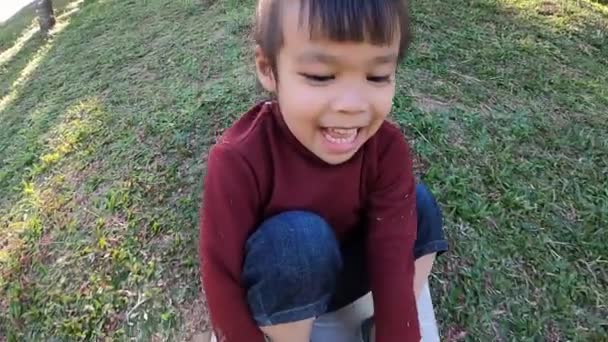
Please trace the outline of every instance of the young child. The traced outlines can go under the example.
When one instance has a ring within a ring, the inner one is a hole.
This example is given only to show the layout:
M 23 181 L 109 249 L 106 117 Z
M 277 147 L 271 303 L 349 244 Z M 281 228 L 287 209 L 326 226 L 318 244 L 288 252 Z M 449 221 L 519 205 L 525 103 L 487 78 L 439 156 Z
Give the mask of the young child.
M 398 61 L 404 56 L 410 41 L 409 21 L 406 3 L 398 0 L 260 0 L 258 4 L 255 60 L 259 83 L 277 99 L 255 105 L 226 132 L 210 152 L 201 213 L 200 257 L 203 282 L 215 334 L 220 342 L 262 342 L 266 338 L 274 342 L 309 342 L 315 318 L 346 306 L 372 291 L 374 316 L 371 321 L 377 342 L 420 341 L 420 334 L 415 297 L 427 280 L 435 255 L 448 249 L 441 227 L 441 215 L 433 197 L 424 186 L 415 184 L 410 150 L 399 129 L 385 120 L 392 107 Z

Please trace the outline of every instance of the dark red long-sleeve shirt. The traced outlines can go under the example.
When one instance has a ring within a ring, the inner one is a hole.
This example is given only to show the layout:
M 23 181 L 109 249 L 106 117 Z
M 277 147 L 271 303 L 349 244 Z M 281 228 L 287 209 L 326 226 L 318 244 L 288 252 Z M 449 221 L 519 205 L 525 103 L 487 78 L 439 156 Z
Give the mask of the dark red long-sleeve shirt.
M 335 231 L 339 239 L 363 223 L 369 230 L 367 249 L 369 270 L 375 311 L 376 337 L 377 342 L 420 341 L 420 335 L 413 285 L 414 267 L 413 248 L 416 232 L 415 187 L 409 148 L 399 129 L 388 122 L 384 123 L 376 134 L 348 162 L 332 166 L 322 161 L 298 142 L 288 129 L 275 102 L 265 102 L 255 106 L 231 127 L 210 151 L 203 198 L 204 204 L 200 213 L 200 252 L 202 277 L 214 329 L 222 342 L 264 342 L 263 338 L 250 313 L 241 281 L 245 241 L 264 219 L 288 210 L 305 210 L 314 212 L 325 218 Z

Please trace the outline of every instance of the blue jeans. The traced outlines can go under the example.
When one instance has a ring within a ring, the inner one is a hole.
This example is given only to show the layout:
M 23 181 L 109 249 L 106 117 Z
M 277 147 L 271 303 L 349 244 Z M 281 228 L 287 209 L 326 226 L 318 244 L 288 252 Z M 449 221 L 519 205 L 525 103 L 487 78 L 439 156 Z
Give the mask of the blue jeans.
M 301 211 L 288 211 L 265 220 L 247 241 L 243 273 L 243 280 L 247 293 L 248 304 L 258 326 L 267 326 L 292 322 L 319 316 L 327 312 L 332 312 L 353 302 L 370 291 L 369 281 L 366 273 L 365 242 L 365 234 L 359 234 L 341 243 L 338 242 L 332 229 L 323 218 L 313 213 Z M 433 196 L 425 186 L 419 184 L 416 189 L 418 221 L 418 233 L 413 254 L 417 258 L 427 254 L 446 252 L 448 245 L 443 233 L 441 212 Z

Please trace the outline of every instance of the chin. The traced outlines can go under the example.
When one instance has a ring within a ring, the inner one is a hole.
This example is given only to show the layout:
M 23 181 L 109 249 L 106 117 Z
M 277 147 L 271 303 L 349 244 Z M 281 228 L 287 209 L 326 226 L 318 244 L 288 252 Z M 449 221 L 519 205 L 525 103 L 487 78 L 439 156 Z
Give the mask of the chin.
M 354 153 L 348 153 L 350 154 L 338 155 L 317 155 L 318 157 L 328 164 L 333 165 L 338 165 L 346 162 L 351 159 L 354 155 Z

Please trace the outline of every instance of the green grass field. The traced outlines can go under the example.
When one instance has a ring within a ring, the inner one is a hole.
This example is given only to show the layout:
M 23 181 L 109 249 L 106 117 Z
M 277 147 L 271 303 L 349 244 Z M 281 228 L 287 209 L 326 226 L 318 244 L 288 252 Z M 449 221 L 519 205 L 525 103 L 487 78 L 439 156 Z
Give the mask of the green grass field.
M 0 26 L 0 332 L 0 341 L 148 340 L 186 340 L 207 328 L 206 312 L 199 294 L 197 213 L 207 150 L 216 135 L 263 95 L 256 88 L 252 66 L 251 29 L 252 0 L 181 1 L 159 0 L 87 0 L 66 5 L 53 36 L 47 41 L 35 32 L 30 39 L 18 39 L 29 25 L 26 15 Z M 418 153 L 421 177 L 435 191 L 445 211 L 452 251 L 437 264 L 431 285 L 445 341 L 608 341 L 608 6 L 593 1 L 479 0 L 413 0 L 416 41 L 401 71 L 393 118 L 401 125 Z

